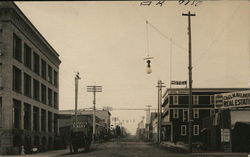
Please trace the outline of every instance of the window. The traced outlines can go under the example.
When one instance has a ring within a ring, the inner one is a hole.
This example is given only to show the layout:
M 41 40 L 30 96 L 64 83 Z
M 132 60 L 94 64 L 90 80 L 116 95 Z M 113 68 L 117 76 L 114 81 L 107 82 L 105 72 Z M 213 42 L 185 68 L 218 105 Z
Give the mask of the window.
M 179 116 L 179 112 L 178 114 L 179 110 L 177 109 L 173 109 L 173 118 L 178 118 Z
M 215 104 L 214 99 L 215 101 L 214 96 L 210 96 L 210 104 L 213 105 Z
M 52 82 L 52 70 L 51 66 L 48 65 L 48 80 L 51 84 Z
M 24 95 L 29 96 L 27 97 L 31 97 L 31 76 L 27 75 L 29 74 L 24 73 Z
M 40 85 L 39 81 L 38 81 L 34 79 L 33 80 L 33 98 L 38 101 L 40 100 Z
M 58 109 L 58 95 L 55 91 L 54 94 L 54 108 Z
M 32 67 L 32 65 L 31 62 L 32 64 L 31 57 L 32 59 L 31 54 L 31 48 L 27 45 L 25 43 L 24 48 L 24 65 L 29 68 L 31 69 Z
M 20 38 L 15 34 L 13 34 L 13 57 L 19 61 L 22 62 L 22 42 Z
M 22 77 L 21 70 L 14 66 L 13 67 L 13 90 L 17 92 L 21 93 L 22 87 L 21 89 L 22 83 Z
M 39 131 L 39 108 L 37 107 L 33 107 L 33 130 L 35 131 Z
M 188 121 L 188 110 L 187 109 L 183 109 L 183 122 Z
M 52 91 L 49 87 L 48 89 L 48 105 L 51 106 L 52 106 Z
M 21 115 L 21 101 L 13 99 L 13 114 L 12 112 L 13 120 L 12 118 L 13 122 L 13 127 L 17 129 L 20 129 Z
M 208 105 L 210 104 L 210 96 L 199 96 L 199 104 L 203 104 Z
M 29 130 L 31 129 L 31 105 L 26 103 L 24 103 L 24 129 Z
M 181 136 L 186 136 L 187 134 L 187 130 L 186 125 L 181 125 Z
M 199 118 L 199 109 L 193 109 L 193 117 L 195 118 Z
M 40 75 L 40 59 L 39 55 L 34 52 L 33 55 L 33 70 L 36 74 Z
M 52 113 L 48 111 L 48 132 L 52 132 Z
M 46 103 L 46 99 L 47 93 L 46 95 L 47 90 L 46 92 L 46 86 L 42 84 L 41 87 L 41 99 L 42 103 L 46 104 L 47 102 Z
M 47 70 L 46 68 L 47 64 L 46 63 L 42 58 L 41 63 L 42 68 L 41 66 L 42 72 L 41 70 L 42 75 L 42 79 L 43 77 L 46 81 L 47 80 L 46 75 L 47 77 Z
M 195 135 L 199 135 L 199 125 L 193 125 L 193 134 Z
M 199 96 L 193 96 L 193 104 L 197 104 L 195 105 L 199 104 Z
M 185 104 L 183 105 L 189 104 L 189 96 L 178 96 L 178 104 L 182 105 Z
M 57 87 L 58 87 L 58 71 L 57 73 L 54 69 L 54 86 Z
M 57 134 L 58 132 L 58 115 L 56 114 L 54 114 L 54 133 Z
M 176 104 L 174 105 L 178 104 L 178 96 L 173 96 L 173 104 Z
M 41 131 L 46 131 L 46 110 L 42 109 L 41 112 Z

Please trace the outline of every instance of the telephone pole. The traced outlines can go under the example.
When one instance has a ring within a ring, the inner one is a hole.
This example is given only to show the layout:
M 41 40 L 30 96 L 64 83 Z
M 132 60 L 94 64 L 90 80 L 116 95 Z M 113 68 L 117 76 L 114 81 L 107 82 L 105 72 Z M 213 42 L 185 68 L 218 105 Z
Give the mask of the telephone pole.
M 96 92 L 102 92 L 102 86 L 97 86 L 93 85 L 95 86 L 87 86 L 87 92 L 93 92 L 93 124 L 92 141 L 94 144 L 95 140 L 94 142 L 95 138 L 96 128 L 95 129 L 96 125 L 95 115 L 96 105 L 95 107 L 96 103 Z
M 161 141 L 161 121 L 162 107 L 161 108 L 162 104 L 162 87 L 167 87 L 163 85 L 164 83 L 160 80 L 158 80 L 158 86 L 156 86 L 158 89 L 158 109 L 157 116 L 158 120 L 157 124 L 158 122 L 157 129 L 157 140 L 159 144 Z
M 147 108 L 146 113 L 146 121 L 147 135 L 148 140 L 150 137 L 150 132 L 149 134 L 150 128 L 149 127 L 150 123 L 150 119 L 151 115 L 150 111 L 150 107 L 153 107 L 150 105 L 146 105 Z
M 189 47 L 188 51 L 189 57 L 189 68 L 188 66 L 189 72 L 189 105 L 188 107 L 189 111 L 188 128 L 188 132 L 189 138 L 188 136 L 189 142 L 189 151 L 192 152 L 192 137 L 193 123 L 192 125 L 193 121 L 193 117 L 192 104 L 192 82 L 193 84 L 192 75 L 192 57 L 191 40 L 191 16 L 196 16 L 196 14 L 191 14 L 189 10 L 188 14 L 184 14 L 183 12 L 182 16 L 188 16 L 188 34 L 189 40 L 188 44 L 189 43 L 188 47 Z
M 75 77 L 75 127 L 77 127 L 77 108 L 78 94 L 78 80 L 81 79 L 79 75 L 79 73 L 78 71 Z

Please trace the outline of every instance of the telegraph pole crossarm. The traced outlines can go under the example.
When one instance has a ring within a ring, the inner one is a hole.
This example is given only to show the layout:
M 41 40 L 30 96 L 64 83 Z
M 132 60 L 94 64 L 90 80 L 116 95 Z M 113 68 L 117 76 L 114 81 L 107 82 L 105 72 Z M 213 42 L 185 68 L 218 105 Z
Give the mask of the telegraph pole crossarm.
M 184 14 L 183 12 L 182 16 L 188 16 L 188 37 L 189 39 L 188 43 L 189 51 L 188 49 L 189 59 L 189 68 L 188 66 L 189 74 L 189 105 L 188 109 L 189 107 L 189 111 L 188 114 L 189 112 L 188 125 L 189 125 L 188 129 L 188 133 L 189 137 L 188 136 L 189 142 L 189 151 L 192 152 L 192 137 L 193 123 L 192 125 L 193 121 L 193 117 L 192 104 L 192 82 L 193 84 L 192 75 L 192 56 L 191 39 L 191 16 L 196 16 L 196 14 L 191 14 L 189 10 L 188 14 Z

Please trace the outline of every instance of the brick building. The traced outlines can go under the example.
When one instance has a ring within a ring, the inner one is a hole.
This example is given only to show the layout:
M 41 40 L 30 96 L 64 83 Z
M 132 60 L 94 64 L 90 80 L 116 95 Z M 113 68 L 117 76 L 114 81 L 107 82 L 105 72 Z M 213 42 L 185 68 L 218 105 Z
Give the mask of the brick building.
M 58 90 L 58 82 L 59 66 L 61 62 L 57 53 L 21 11 L 13 2 L 0 2 L 0 154 L 18 154 L 20 151 L 20 147 L 23 145 L 27 151 L 32 147 L 39 147 L 42 151 L 53 147 L 54 136 L 58 133 L 58 122 L 57 118 L 59 105 L 58 100 L 59 91 Z
M 166 90 L 165 94 L 163 95 L 164 101 L 162 107 L 163 107 L 162 128 L 161 130 L 162 132 L 163 141 L 179 142 L 188 143 L 188 120 L 189 88 L 171 88 Z M 201 142 L 202 140 L 201 132 L 202 126 L 202 118 L 208 117 L 214 113 L 214 96 L 215 94 L 231 92 L 235 91 L 246 90 L 246 88 L 194 88 L 192 93 L 193 99 L 193 132 L 192 136 L 193 142 Z

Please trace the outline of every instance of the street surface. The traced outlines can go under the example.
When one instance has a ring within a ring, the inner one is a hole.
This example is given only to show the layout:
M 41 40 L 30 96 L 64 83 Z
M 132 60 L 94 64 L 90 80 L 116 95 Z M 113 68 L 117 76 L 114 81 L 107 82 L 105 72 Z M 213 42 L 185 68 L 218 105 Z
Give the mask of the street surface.
M 198 153 L 189 154 L 173 152 L 173 150 L 169 150 L 169 148 L 161 146 L 147 142 L 144 142 L 135 138 L 136 137 L 129 137 L 127 138 L 115 139 L 111 140 L 108 142 L 99 143 L 91 146 L 91 147 L 90 151 L 86 152 L 83 151 L 85 150 L 80 150 L 79 153 L 75 154 L 71 154 L 69 153 L 69 149 L 53 151 L 44 152 L 42 153 L 12 156 L 8 155 L 9 156 L 1 156 L 0 154 L 0 157 L 23 157 L 21 156 L 30 157 L 84 157 L 247 157 L 247 153 Z

